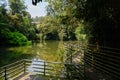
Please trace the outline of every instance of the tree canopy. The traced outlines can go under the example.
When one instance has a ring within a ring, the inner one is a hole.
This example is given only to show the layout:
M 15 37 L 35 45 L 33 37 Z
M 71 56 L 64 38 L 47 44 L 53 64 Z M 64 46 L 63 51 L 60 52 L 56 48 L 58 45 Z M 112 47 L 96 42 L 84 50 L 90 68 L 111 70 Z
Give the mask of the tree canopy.
M 36 27 L 31 24 L 31 18 L 30 14 L 26 11 L 26 7 L 24 4 L 24 0 L 9 0 L 10 8 L 9 12 L 5 9 L 6 5 L 5 1 L 4 4 L 1 4 L 3 0 L 1 0 L 0 3 L 0 18 L 1 16 L 0 23 L 0 30 L 1 38 L 2 40 L 6 39 L 5 34 L 6 36 L 5 32 L 18 32 L 22 34 L 27 37 L 28 40 L 32 40 L 37 38 L 38 36 L 40 37 L 41 35 L 41 39 L 47 39 L 66 40 L 77 40 L 75 39 L 82 40 L 86 40 L 89 42 L 87 43 L 98 44 L 104 46 L 108 46 L 120 48 L 119 47 L 120 34 L 119 36 L 120 29 L 119 27 L 120 23 L 120 15 L 119 17 L 120 9 L 120 4 L 119 6 L 120 1 L 118 0 L 72 0 L 56 0 L 58 1 L 52 0 L 44 0 L 49 3 L 47 7 L 47 16 L 37 20 L 40 22 Z M 43 0 L 32 0 L 33 4 L 34 5 Z M 37 32 L 37 36 L 36 34 Z
M 66 26 L 68 28 L 66 29 L 72 28 L 72 31 L 70 32 L 76 33 L 77 37 L 79 36 L 77 35 L 86 35 L 86 39 L 88 39 L 89 43 L 103 45 L 101 46 L 105 46 L 118 47 L 119 49 L 119 44 L 120 35 L 119 37 L 120 27 L 119 29 L 120 21 L 119 23 L 120 15 L 119 17 L 120 9 L 120 4 L 119 6 L 120 1 L 118 0 L 56 0 L 58 1 L 51 0 L 47 0 L 45 1 L 49 2 L 48 9 L 47 7 L 48 15 L 49 15 L 57 17 L 61 24 Z M 80 30 L 78 32 L 78 29 L 82 29 Z M 76 29 L 77 31 L 73 30 Z M 111 43 L 114 42 L 113 44 Z M 80 27 L 82 28 L 79 28 Z
M 29 41 L 27 40 L 31 40 L 35 38 L 35 30 L 31 23 L 31 18 L 30 14 L 26 11 L 26 7 L 24 3 L 24 0 L 9 0 L 10 7 L 9 11 L 8 9 L 6 9 L 7 4 L 6 6 L 7 3 L 5 1 L 4 4 L 1 0 L 0 3 L 1 3 L 0 8 L 0 29 L 1 27 L 0 32 L 0 40 L 4 42 L 0 42 L 0 44 L 1 44 L 5 45 L 3 44 L 16 45 L 23 45 L 28 44 Z

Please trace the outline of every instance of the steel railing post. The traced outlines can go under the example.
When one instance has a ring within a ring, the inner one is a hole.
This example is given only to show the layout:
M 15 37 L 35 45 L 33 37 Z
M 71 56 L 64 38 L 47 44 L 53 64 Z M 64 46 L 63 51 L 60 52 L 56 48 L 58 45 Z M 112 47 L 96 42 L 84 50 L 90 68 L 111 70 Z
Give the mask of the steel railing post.
M 5 80 L 7 80 L 7 68 L 5 66 L 5 76 L 4 74 Z
M 24 66 L 24 74 L 26 71 L 26 62 L 27 61 L 23 60 L 24 64 L 23 62 Z
M 45 66 L 45 60 L 44 63 L 44 77 L 45 75 L 45 68 L 46 64 Z

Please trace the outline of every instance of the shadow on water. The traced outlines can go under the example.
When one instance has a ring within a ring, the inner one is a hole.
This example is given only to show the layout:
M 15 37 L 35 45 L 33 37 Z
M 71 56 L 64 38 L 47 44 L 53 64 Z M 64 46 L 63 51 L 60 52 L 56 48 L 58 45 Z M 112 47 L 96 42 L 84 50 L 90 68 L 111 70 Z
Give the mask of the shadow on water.
M 31 58 L 35 55 L 26 53 L 25 49 L 21 49 L 24 47 L 0 47 L 0 67 L 5 65 L 8 64 L 9 64 L 18 60 L 24 59 L 27 58 Z

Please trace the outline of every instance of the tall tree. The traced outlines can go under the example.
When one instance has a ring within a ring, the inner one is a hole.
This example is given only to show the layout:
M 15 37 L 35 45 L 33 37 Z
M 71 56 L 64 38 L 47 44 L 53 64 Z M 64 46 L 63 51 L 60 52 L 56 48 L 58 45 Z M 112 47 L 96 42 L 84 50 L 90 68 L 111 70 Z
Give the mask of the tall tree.
M 11 11 L 12 14 L 11 15 L 12 21 L 11 26 L 12 24 L 14 28 L 13 29 L 18 31 L 26 36 L 27 36 L 28 39 L 32 39 L 36 37 L 34 36 L 35 34 L 34 28 L 31 24 L 31 14 L 30 16 L 29 12 L 26 11 L 26 7 L 27 8 L 24 3 L 24 0 L 9 0 Z
M 87 0 L 85 9 L 85 21 L 88 23 L 92 23 L 90 24 L 92 25 L 86 27 L 87 30 L 87 27 L 90 27 L 91 29 L 91 33 L 93 37 L 90 40 L 90 42 L 94 43 L 96 42 L 100 45 L 106 46 L 117 47 L 119 48 L 120 47 L 118 43 L 119 43 L 120 35 L 119 37 L 120 27 L 119 29 L 120 21 L 119 23 L 120 19 L 120 16 L 118 15 L 120 12 L 120 1 L 118 0 L 96 0 L 98 1 L 94 0 Z
M 24 0 L 9 0 L 11 10 L 13 15 L 17 13 L 23 15 L 23 11 L 25 11 L 26 7 L 24 4 Z

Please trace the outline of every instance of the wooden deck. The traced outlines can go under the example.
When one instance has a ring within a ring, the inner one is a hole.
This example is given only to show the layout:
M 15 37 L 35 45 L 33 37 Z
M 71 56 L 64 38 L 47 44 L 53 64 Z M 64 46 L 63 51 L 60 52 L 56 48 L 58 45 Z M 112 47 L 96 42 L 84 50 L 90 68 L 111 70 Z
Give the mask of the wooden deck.
M 14 79 L 15 80 L 44 80 L 44 78 L 36 75 L 34 75 L 31 73 L 25 73 L 20 76 Z

